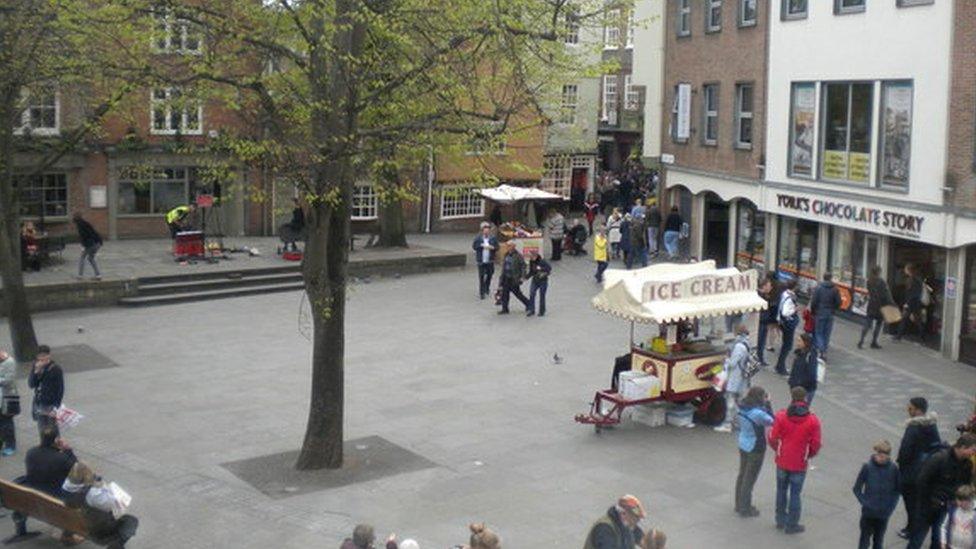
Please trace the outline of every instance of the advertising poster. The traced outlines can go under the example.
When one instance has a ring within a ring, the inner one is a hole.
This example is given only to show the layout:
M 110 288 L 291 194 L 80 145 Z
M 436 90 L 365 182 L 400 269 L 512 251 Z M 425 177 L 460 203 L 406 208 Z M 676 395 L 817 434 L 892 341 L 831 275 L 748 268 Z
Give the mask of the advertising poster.
M 812 176 L 813 170 L 813 157 L 815 113 L 815 88 L 813 84 L 795 86 L 793 90 L 793 100 L 792 111 L 793 115 L 790 151 L 790 163 L 793 175 Z
M 911 140 L 912 98 L 912 85 L 906 84 L 893 84 L 885 86 L 883 100 L 884 109 L 883 118 L 884 124 L 882 174 L 882 180 L 884 184 L 899 186 L 908 186 Z
M 823 153 L 823 177 L 828 179 L 841 180 L 847 179 L 848 175 L 848 155 L 846 151 L 825 150 Z
M 851 152 L 849 155 L 849 171 L 847 179 L 851 181 L 860 182 L 867 182 L 870 177 L 870 154 L 864 153 Z

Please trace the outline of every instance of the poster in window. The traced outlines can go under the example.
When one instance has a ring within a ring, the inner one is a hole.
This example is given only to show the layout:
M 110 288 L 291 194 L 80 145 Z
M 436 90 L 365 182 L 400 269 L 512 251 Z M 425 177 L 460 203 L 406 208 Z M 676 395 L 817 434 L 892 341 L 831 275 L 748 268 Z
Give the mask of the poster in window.
M 812 177 L 814 134 L 815 102 L 815 88 L 813 84 L 794 85 L 792 111 L 793 115 L 791 133 L 790 156 L 790 163 L 793 175 Z
M 907 82 L 897 84 L 885 84 L 883 92 L 883 103 L 884 107 L 883 120 L 883 139 L 882 182 L 887 185 L 900 186 L 908 186 L 910 159 L 912 111 L 912 85 Z
M 690 135 L 691 103 L 691 84 L 678 84 L 677 97 L 678 102 L 677 109 L 677 118 L 676 139 L 688 139 Z
M 848 171 L 848 155 L 846 151 L 824 150 L 823 155 L 823 177 L 829 179 L 842 180 L 847 179 Z
M 870 153 L 864 153 L 850 152 L 849 157 L 849 173 L 847 179 L 851 181 L 860 182 L 868 182 L 870 174 Z

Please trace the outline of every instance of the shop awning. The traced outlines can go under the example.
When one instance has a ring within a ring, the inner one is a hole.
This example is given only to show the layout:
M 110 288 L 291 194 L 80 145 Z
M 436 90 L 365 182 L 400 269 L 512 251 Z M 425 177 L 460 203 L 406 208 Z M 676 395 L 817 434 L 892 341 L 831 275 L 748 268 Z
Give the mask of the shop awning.
M 755 270 L 741 272 L 735 268 L 717 269 L 713 259 L 699 263 L 685 264 L 659 264 L 636 270 L 609 270 L 605 272 L 604 290 L 592 299 L 592 305 L 598 310 L 636 323 L 663 323 L 764 310 L 768 303 L 757 294 L 758 275 Z
M 482 196 L 500 203 L 509 204 L 520 201 L 547 200 L 566 200 L 566 197 L 538 189 L 529 187 L 520 187 L 504 184 L 497 187 L 478 190 Z

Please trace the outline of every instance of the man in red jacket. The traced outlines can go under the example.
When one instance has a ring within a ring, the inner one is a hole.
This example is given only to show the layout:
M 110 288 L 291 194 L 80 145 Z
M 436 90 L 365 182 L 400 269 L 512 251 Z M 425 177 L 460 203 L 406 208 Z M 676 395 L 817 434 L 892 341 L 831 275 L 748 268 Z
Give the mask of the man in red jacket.
M 801 509 L 800 497 L 806 474 L 809 459 L 815 456 L 821 448 L 821 428 L 819 419 L 810 411 L 806 399 L 806 389 L 794 386 L 791 390 L 792 401 L 788 408 L 778 411 L 774 419 L 774 423 L 769 435 L 769 445 L 776 453 L 777 476 L 776 527 L 788 534 L 796 534 L 805 531 L 804 526 L 799 524 Z

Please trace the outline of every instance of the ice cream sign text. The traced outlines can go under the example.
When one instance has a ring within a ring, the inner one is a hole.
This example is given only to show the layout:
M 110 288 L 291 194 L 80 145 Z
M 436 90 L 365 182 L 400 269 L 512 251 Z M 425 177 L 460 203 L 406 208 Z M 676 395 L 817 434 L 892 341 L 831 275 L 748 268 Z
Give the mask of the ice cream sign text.
M 644 284 L 642 293 L 644 302 L 676 300 L 698 297 L 704 297 L 746 291 L 756 291 L 758 275 L 754 269 L 745 272 L 726 275 L 703 275 L 679 281 L 649 281 Z

